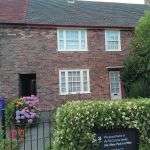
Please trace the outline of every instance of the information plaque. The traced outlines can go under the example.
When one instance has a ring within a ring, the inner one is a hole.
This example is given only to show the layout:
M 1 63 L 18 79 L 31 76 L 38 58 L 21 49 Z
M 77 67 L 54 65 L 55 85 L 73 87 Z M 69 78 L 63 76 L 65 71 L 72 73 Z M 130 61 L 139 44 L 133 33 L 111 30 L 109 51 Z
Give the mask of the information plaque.
M 102 150 L 139 150 L 139 134 L 137 129 L 113 129 L 111 130 L 96 130 L 96 139 L 99 144 L 99 149 Z

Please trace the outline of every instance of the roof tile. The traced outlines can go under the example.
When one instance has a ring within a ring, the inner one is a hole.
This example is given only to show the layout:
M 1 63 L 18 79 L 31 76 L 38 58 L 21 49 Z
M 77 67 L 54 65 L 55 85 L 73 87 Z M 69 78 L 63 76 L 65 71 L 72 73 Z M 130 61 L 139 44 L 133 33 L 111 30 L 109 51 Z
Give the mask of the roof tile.
M 138 21 L 141 16 L 143 16 L 145 10 L 149 10 L 150 8 L 150 7 L 146 5 L 134 4 L 112 3 L 98 2 L 82 1 L 78 1 L 74 4 L 69 4 L 68 5 L 67 0 L 0 0 L 0 22 L 10 22 L 10 23 L 14 22 L 18 23 L 22 22 L 23 23 L 27 23 L 51 25 L 59 25 L 63 26 L 67 25 L 78 26 L 92 26 L 119 27 L 134 27 Z

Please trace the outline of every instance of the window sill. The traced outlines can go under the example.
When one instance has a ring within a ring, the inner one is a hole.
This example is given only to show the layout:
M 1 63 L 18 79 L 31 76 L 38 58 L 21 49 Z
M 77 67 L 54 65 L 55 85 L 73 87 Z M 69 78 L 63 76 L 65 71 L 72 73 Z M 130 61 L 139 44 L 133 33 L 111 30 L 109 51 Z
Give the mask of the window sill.
M 123 50 L 104 50 L 107 52 L 121 52 Z
M 92 92 L 81 92 L 77 93 L 73 92 L 75 93 L 60 93 L 61 96 L 70 95 L 78 95 L 81 94 L 79 95 L 86 94 L 90 94 Z
M 56 50 L 59 52 L 88 52 L 88 49 L 84 49 L 86 50 Z

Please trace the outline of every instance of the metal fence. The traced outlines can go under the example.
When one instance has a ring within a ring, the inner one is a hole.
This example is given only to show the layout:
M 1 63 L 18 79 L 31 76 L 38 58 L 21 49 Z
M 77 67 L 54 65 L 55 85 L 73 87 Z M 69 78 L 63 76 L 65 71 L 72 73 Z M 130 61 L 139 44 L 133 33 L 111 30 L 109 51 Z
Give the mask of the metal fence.
M 4 127 L 5 131 L 2 138 L 0 139 L 2 139 L 4 136 L 5 140 L 1 140 L 0 147 L 0 150 L 49 150 L 47 149 L 51 150 L 52 148 L 52 144 L 53 126 L 53 113 L 52 111 L 48 111 L 46 112 L 41 112 L 40 114 L 40 118 L 39 122 L 35 123 L 31 125 L 26 125 L 18 126 L 17 124 L 13 124 L 9 126 L 6 126 Z

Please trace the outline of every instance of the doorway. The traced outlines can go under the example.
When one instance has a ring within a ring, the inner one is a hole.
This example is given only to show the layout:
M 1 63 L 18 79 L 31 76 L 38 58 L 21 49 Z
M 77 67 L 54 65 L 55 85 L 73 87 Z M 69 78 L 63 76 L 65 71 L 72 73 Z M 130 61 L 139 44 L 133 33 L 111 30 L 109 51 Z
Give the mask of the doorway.
M 20 90 L 19 88 L 20 92 L 20 96 L 27 96 L 36 95 L 37 94 L 36 81 L 36 74 L 21 74 L 19 75 L 20 83 Z
M 117 99 L 121 99 L 122 97 L 121 85 L 120 76 L 120 72 L 118 71 L 110 71 L 109 73 L 110 87 L 110 91 L 111 99 L 114 99 L 112 100 Z

